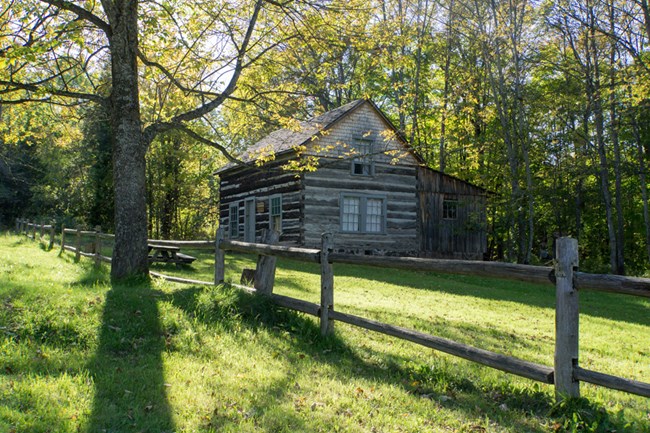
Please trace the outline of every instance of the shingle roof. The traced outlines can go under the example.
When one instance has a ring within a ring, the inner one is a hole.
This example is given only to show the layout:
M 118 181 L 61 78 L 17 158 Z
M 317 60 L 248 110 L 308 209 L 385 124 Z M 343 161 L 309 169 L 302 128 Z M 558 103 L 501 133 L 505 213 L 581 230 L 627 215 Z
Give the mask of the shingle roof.
M 311 140 L 316 135 L 323 131 L 328 129 L 347 114 L 351 112 L 365 102 L 363 98 L 347 104 L 305 121 L 300 122 L 298 128 L 294 129 L 285 128 L 274 131 L 247 149 L 239 158 L 242 162 L 247 163 L 265 156 L 276 155 L 293 150 L 297 147 L 303 145 Z M 229 163 L 216 172 L 221 173 L 238 165 L 234 163 Z

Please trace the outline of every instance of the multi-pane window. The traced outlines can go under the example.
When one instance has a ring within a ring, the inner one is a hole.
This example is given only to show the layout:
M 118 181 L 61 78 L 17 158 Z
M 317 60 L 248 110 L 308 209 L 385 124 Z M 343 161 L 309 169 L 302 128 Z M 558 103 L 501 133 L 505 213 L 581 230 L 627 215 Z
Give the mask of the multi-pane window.
M 458 201 L 454 199 L 443 199 L 443 219 L 457 219 L 458 211 Z
M 366 232 L 382 232 L 383 212 L 383 200 L 378 198 L 366 198 Z
M 385 223 L 385 199 L 382 197 L 378 197 L 359 195 L 353 195 L 343 194 L 341 201 L 342 205 L 341 210 L 341 230 L 344 232 L 381 233 L 384 231 Z
M 231 204 L 229 208 L 229 225 L 230 237 L 235 238 L 239 236 L 239 208 L 238 204 Z
M 281 234 L 282 228 L 282 199 L 281 195 L 280 195 L 270 197 L 270 213 L 269 211 L 270 217 L 269 224 L 270 230 L 275 231 Z
M 365 139 L 355 139 L 355 149 L 356 155 L 352 163 L 352 174 L 370 176 L 374 174 L 374 168 L 372 154 L 372 141 Z
M 354 197 L 344 196 L 343 199 L 342 222 L 342 227 L 341 227 L 343 231 L 359 231 L 360 223 L 360 197 Z

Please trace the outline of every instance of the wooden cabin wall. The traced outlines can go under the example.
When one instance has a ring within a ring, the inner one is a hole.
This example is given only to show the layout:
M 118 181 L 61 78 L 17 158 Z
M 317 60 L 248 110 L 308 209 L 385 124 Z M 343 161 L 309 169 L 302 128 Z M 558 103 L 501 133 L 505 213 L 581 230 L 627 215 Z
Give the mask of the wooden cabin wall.
M 486 231 L 486 193 L 479 188 L 460 180 L 426 168 L 420 167 L 417 174 L 419 211 L 418 222 L 420 235 L 420 248 L 422 256 L 481 260 L 487 248 Z M 446 199 L 457 200 L 457 217 L 453 219 L 443 219 L 443 204 Z
M 286 245 L 302 245 L 301 234 L 302 217 L 301 210 L 301 177 L 294 172 L 287 171 L 281 167 L 287 162 L 283 159 L 266 164 L 262 167 L 249 166 L 232 170 L 228 172 L 220 174 L 220 224 L 225 230 L 227 239 L 243 240 L 244 226 L 244 206 L 245 200 L 254 197 L 256 202 L 255 223 L 256 241 L 261 241 L 262 231 L 269 228 L 270 196 L 277 194 L 282 194 L 282 232 L 279 243 Z M 236 216 L 239 228 L 239 237 L 230 237 L 230 206 L 233 202 L 237 204 L 239 212 Z
M 417 226 L 416 161 L 395 138 L 387 139 L 385 132 L 389 127 L 380 116 L 368 105 L 364 105 L 339 122 L 324 135 L 314 142 L 320 158 L 318 169 L 304 174 L 304 229 L 303 238 L 305 247 L 319 247 L 321 240 L 321 233 L 333 232 L 335 249 L 346 252 L 380 254 L 417 255 L 419 248 L 417 237 Z M 343 193 L 361 194 L 369 196 L 379 196 L 385 199 L 385 231 L 381 233 L 351 233 L 341 232 L 341 197 Z M 355 139 L 361 137 L 373 139 L 374 174 L 370 176 L 352 174 L 351 166 L 354 155 Z

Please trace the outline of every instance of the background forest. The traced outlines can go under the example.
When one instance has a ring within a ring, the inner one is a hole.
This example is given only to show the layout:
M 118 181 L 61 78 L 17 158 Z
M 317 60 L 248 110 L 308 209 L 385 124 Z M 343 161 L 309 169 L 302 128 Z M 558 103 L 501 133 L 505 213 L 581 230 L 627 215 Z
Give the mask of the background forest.
M 546 260 L 554 236 L 577 236 L 581 249 L 581 267 L 589 271 L 642 274 L 650 269 L 650 217 L 648 209 L 648 167 L 650 160 L 650 17 L 647 0 L 486 0 L 354 0 L 346 2 L 305 3 L 297 14 L 292 2 L 284 3 L 282 18 L 266 21 L 255 29 L 257 41 L 271 41 L 242 69 L 236 89 L 217 110 L 206 114 L 193 126 L 211 141 L 173 130 L 160 133 L 147 152 L 147 207 L 150 237 L 182 239 L 212 237 L 217 224 L 218 184 L 212 173 L 227 161 L 222 150 L 235 155 L 275 128 L 287 126 L 359 98 L 373 98 L 432 168 L 466 179 L 492 192 L 489 208 L 489 258 L 530 264 Z M 10 99 L 0 86 L 0 224 L 11 225 L 15 217 L 37 217 L 63 224 L 113 227 L 112 143 L 107 110 L 93 103 L 28 103 L 40 98 Z M 205 66 L 183 56 L 193 49 L 192 41 L 170 37 L 181 27 L 189 34 L 199 34 L 211 25 L 199 20 L 203 1 L 182 9 L 183 22 L 169 19 L 171 9 L 182 8 L 182 2 L 167 1 L 148 8 L 140 22 L 142 36 L 140 82 L 141 111 L 153 119 L 173 116 L 173 107 L 185 107 L 192 90 L 177 84 Z M 0 69 L 38 61 L 38 52 L 4 48 L 12 19 L 4 19 L 0 39 Z M 219 18 L 246 22 L 235 2 L 220 2 Z M 95 68 L 85 71 L 99 91 L 108 71 Z M 8 6 L 0 14 L 3 18 L 20 12 Z M 167 67 L 155 68 L 149 58 Z

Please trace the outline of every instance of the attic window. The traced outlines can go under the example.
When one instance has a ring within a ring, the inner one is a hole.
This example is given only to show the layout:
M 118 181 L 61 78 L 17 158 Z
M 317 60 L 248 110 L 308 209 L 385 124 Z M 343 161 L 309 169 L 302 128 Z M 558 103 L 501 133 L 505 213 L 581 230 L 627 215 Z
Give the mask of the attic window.
M 365 138 L 355 138 L 354 143 L 355 156 L 352 161 L 351 172 L 353 175 L 370 176 L 374 175 L 374 162 L 372 156 L 373 144 L 372 140 Z

